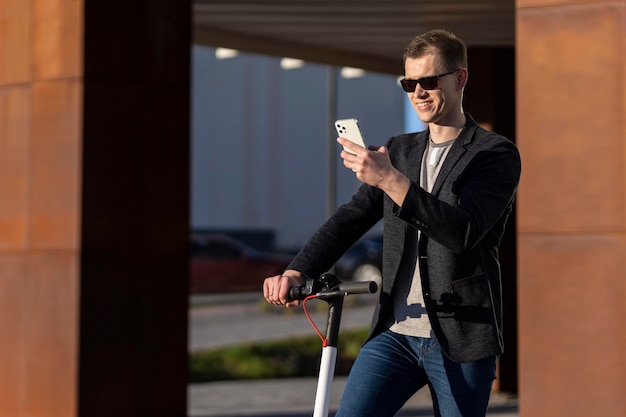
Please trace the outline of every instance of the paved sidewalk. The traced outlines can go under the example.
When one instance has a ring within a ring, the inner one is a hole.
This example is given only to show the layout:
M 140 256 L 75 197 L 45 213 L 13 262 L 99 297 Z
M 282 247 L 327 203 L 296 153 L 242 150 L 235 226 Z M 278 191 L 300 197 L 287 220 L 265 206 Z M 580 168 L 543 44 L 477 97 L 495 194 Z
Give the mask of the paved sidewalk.
M 312 378 L 257 381 L 238 381 L 195 384 L 189 387 L 189 404 L 188 417 L 311 417 L 314 405 L 317 380 Z M 411 398 L 400 412 L 397 417 L 421 416 L 426 417 L 433 417 L 431 400 L 428 390 L 424 389 Z M 504 394 L 494 393 L 491 399 L 488 417 L 519 417 L 517 400 Z M 331 416 L 336 410 L 347 378 L 339 377 L 333 381 L 330 403 Z
M 267 305 L 259 294 L 253 293 L 192 296 L 190 313 L 189 350 L 194 351 L 208 349 L 246 342 L 253 342 L 282 339 L 315 334 L 305 317 L 301 307 L 290 309 Z M 188 417 L 311 417 L 313 408 L 317 382 L 316 378 L 289 379 L 250 381 L 228 381 L 189 385 L 188 390 Z M 341 330 L 357 329 L 369 326 L 376 298 L 375 294 L 346 297 L 341 324 Z M 432 407 L 428 390 L 420 390 L 405 406 L 397 417 L 421 416 L 425 417 L 432 416 Z M 518 417 L 517 400 L 503 394 L 493 393 L 488 417 Z M 324 332 L 327 318 L 326 303 L 313 300 L 306 305 L 318 327 Z M 345 377 L 337 377 L 333 382 L 330 402 L 331 416 L 337 408 L 345 382 Z

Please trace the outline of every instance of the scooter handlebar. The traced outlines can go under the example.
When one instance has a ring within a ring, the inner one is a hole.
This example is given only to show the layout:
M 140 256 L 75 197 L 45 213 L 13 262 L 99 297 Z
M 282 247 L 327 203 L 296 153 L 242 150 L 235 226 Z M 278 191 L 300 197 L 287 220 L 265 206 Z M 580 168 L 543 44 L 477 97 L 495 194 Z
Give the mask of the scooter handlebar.
M 377 283 L 374 281 L 358 281 L 354 282 L 343 282 L 338 286 L 338 291 L 345 293 L 345 295 L 356 294 L 360 294 L 375 293 L 377 290 Z
M 358 281 L 356 282 L 341 282 L 336 288 L 330 289 L 324 289 L 318 292 L 315 292 L 312 286 L 308 284 L 291 287 L 289 291 L 289 296 L 290 300 L 303 300 L 307 297 L 314 294 L 321 296 L 345 295 L 375 293 L 377 290 L 377 284 L 373 281 Z

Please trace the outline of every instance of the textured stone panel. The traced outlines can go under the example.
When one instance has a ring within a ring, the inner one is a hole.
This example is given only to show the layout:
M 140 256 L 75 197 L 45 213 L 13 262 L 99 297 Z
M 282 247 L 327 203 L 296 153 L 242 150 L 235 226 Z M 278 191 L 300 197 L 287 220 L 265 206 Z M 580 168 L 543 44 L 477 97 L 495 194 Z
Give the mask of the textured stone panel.
M 83 76 L 82 52 L 83 38 L 83 1 L 53 0 L 33 0 L 33 18 L 32 35 L 34 75 L 35 80 Z
M 626 416 L 624 397 L 626 390 L 626 357 L 624 353 L 624 330 L 626 326 L 626 281 L 624 277 L 624 261 L 626 257 L 626 238 L 622 235 L 525 235 L 519 239 L 518 276 L 520 396 L 522 416 Z
M 31 101 L 30 88 L 28 85 L 0 87 L 0 197 L 0 250 L 12 250 L 25 249 L 28 241 L 28 217 L 30 192 L 29 186 L 30 174 L 30 117 Z
M 624 40 L 626 36 L 626 3 L 604 5 L 526 9 L 518 10 L 517 30 L 518 34 L 517 109 L 518 145 L 522 154 L 523 168 L 519 203 L 519 232 L 587 232 L 624 230 L 626 221 L 625 150 L 624 129 L 626 82 Z
M 31 12 L 31 2 L 22 0 L 2 0 L 0 3 L 0 86 L 28 82 L 31 76 L 31 26 L 32 19 Z
M 76 252 L 68 251 L 47 251 L 30 255 L 29 276 L 24 301 L 27 308 L 27 314 L 25 330 L 25 360 L 23 364 L 24 373 L 23 384 L 26 390 L 24 405 L 24 416 L 52 417 L 72 417 L 76 415 L 78 393 L 77 389 L 78 361 L 78 260 Z
M 24 338 L 27 307 L 24 301 L 27 275 L 26 254 L 0 252 L 0 359 L 0 394 L 0 416 L 21 416 L 24 397 L 24 384 L 17 382 L 22 380 L 25 357 L 24 348 L 25 342 Z
M 35 248 L 77 248 L 79 243 L 81 155 L 81 98 L 82 87 L 80 82 L 71 80 L 48 81 L 33 84 L 33 128 L 32 153 L 32 243 Z

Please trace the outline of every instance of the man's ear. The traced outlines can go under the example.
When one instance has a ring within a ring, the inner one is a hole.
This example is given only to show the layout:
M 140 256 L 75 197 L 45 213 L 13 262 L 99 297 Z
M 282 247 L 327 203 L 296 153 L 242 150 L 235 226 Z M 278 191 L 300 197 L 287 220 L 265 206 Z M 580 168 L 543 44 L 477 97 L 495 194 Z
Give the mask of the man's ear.
M 467 69 L 463 68 L 462 68 L 458 70 L 457 77 L 456 76 L 457 87 L 462 89 L 466 86 L 468 79 L 468 73 Z

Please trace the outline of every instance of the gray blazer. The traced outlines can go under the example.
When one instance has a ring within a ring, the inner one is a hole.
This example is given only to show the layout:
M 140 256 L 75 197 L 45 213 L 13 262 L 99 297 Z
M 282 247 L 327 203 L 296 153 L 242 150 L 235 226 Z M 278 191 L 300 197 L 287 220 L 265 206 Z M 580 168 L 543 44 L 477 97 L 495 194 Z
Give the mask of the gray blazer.
M 521 172 L 520 156 L 514 144 L 505 138 L 480 127 L 467 113 L 467 124 L 449 151 L 430 194 L 420 187 L 420 166 L 428 138 L 428 131 L 392 137 L 387 144 L 392 164 L 412 180 L 411 186 L 401 208 L 379 189 L 363 184 L 348 203 L 341 206 L 317 231 L 293 260 L 289 268 L 297 270 L 312 278 L 317 278 L 334 264 L 350 246 L 382 218 L 384 222 L 383 281 L 378 305 L 374 314 L 370 338 L 389 327 L 393 322 L 393 292 L 403 253 L 418 230 L 422 232 L 417 253 L 426 307 L 433 331 L 444 352 L 453 360 L 459 362 L 474 361 L 503 352 L 501 283 L 498 249 L 507 219 L 511 211 Z

